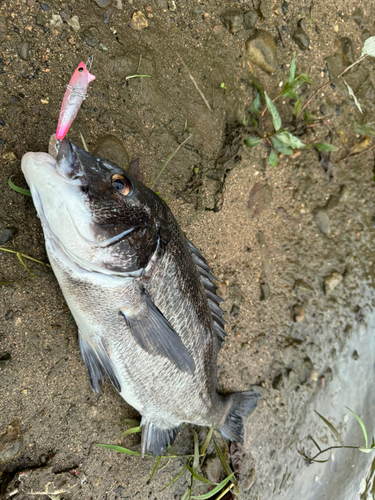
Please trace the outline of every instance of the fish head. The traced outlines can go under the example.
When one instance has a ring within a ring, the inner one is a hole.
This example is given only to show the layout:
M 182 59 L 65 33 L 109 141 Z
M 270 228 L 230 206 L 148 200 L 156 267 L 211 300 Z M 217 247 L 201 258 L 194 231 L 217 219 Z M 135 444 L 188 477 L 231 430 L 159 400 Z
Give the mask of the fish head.
M 161 227 L 165 222 L 169 212 L 165 204 L 156 194 L 134 178 L 115 163 L 94 156 L 65 139 L 61 141 L 52 140 L 50 144 L 50 154 L 42 153 L 26 153 L 22 160 L 22 168 L 28 184 L 46 236 L 59 251 L 63 251 L 71 260 L 85 269 L 110 274 L 128 273 L 144 268 L 157 248 L 160 237 Z

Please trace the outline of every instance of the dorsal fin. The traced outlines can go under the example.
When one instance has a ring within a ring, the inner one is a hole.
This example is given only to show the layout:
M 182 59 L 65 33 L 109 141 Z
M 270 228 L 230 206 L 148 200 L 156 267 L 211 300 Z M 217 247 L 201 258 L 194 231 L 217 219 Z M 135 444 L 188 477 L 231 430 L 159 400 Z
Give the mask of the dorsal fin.
M 214 326 L 219 342 L 220 348 L 224 340 L 225 334 L 224 327 L 226 323 L 223 319 L 224 312 L 220 309 L 219 304 L 224 300 L 216 294 L 217 286 L 212 282 L 216 279 L 212 271 L 207 262 L 196 247 L 188 240 L 187 241 L 194 260 L 197 266 L 207 297 L 213 320 Z

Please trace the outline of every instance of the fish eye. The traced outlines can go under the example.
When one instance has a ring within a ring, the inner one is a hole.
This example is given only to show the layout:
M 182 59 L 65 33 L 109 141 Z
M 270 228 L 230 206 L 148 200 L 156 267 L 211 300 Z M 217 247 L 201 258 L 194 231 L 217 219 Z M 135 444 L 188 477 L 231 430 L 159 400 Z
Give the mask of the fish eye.
M 83 71 L 83 67 L 81 67 L 77 70 L 80 72 L 82 72 Z
M 132 189 L 131 183 L 122 175 L 120 174 L 114 174 L 111 179 L 112 185 L 116 190 L 124 196 L 128 196 L 131 193 Z

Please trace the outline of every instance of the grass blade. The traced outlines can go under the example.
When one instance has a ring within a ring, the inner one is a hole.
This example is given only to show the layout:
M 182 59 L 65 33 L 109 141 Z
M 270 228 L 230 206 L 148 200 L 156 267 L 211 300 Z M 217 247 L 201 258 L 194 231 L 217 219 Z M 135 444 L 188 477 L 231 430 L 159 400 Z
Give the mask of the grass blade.
M 141 453 L 119 446 L 115 445 L 102 444 L 96 443 L 97 446 L 115 451 L 130 455 L 139 456 L 141 456 Z
M 232 471 L 229 465 L 215 439 L 215 437 L 213 437 L 213 440 L 216 452 L 218 456 L 223 468 L 225 472 L 228 476 L 231 475 Z M 233 481 L 237 486 L 237 480 L 234 476 L 232 483 Z
M 320 452 L 321 452 L 321 448 L 320 447 L 311 435 L 309 435 L 308 438 L 310 438 L 318 449 L 319 451 Z
M 215 500 L 220 500 L 233 488 L 234 484 L 233 483 L 227 487 Z
M 203 456 L 204 456 L 207 450 L 213 435 L 214 428 L 213 423 L 201 447 L 200 451 L 200 455 Z
M 80 133 L 81 140 L 84 148 L 86 152 L 89 152 L 86 142 L 80 130 L 79 134 Z
M 218 483 L 213 482 L 206 478 L 202 476 L 195 470 L 189 465 L 186 466 L 186 467 L 193 476 L 199 481 L 205 484 L 212 485 L 217 485 Z
M 315 143 L 314 142 L 313 147 L 319 151 L 324 152 L 333 152 L 338 150 L 339 148 L 331 144 L 325 143 Z
M 21 188 L 13 184 L 11 180 L 13 176 L 11 176 L 8 180 L 8 184 L 10 188 L 19 193 L 31 197 L 31 194 L 30 190 Z
M 186 469 L 187 469 L 186 464 L 181 471 L 160 491 L 162 491 L 164 490 L 174 483 L 183 473 Z
M 189 500 L 191 498 L 190 495 L 190 489 L 188 489 L 184 494 L 182 498 L 180 499 L 183 500 Z
M 19 252 L 16 253 L 18 259 L 23 267 L 28 272 L 30 276 L 36 277 L 29 269 L 26 264 L 23 260 L 22 256 L 23 255 Z
M 346 407 L 355 417 L 361 427 L 364 436 L 365 442 L 365 447 L 367 450 L 368 446 L 368 439 L 366 429 L 364 424 L 360 417 L 353 411 L 350 408 Z
M 160 171 L 155 179 L 152 183 L 151 188 L 151 190 L 161 175 L 171 159 L 172 159 L 179 150 L 193 135 L 192 133 L 188 138 L 183 141 L 171 154 L 167 159 L 163 165 Z
M 136 433 L 141 433 L 142 431 L 142 430 L 141 426 L 136 426 L 138 427 L 134 427 L 130 428 L 122 433 L 121 432 L 121 437 L 125 435 Z
M 330 429 L 333 433 L 337 440 L 340 444 L 342 446 L 344 446 L 344 444 L 343 440 L 341 436 L 335 427 L 324 417 L 315 410 L 314 410 L 315 412 L 323 421 Z
M 211 498 L 222 490 L 227 483 L 233 478 L 234 474 L 234 471 L 231 475 L 226 478 L 219 484 L 209 492 L 205 494 L 197 496 L 191 496 L 192 499 L 199 500 L 205 500 Z
M 268 96 L 266 92 L 265 93 L 266 105 L 272 117 L 273 121 L 273 125 L 275 129 L 275 131 L 278 131 L 281 127 L 282 124 L 281 119 L 277 110 L 270 98 Z
M 194 430 L 193 432 L 194 438 L 194 451 L 193 466 L 193 470 L 196 471 L 198 467 L 199 463 L 199 447 L 197 434 Z
M 156 462 L 151 475 L 149 481 L 150 482 L 151 482 L 154 476 L 160 461 L 162 457 L 160 456 L 159 456 Z
M 350 96 L 353 97 L 354 101 L 354 102 L 359 110 L 363 115 L 363 112 L 361 108 L 360 104 L 356 96 L 355 95 L 353 90 L 349 85 L 343 77 L 344 82 L 346 85 Z
M 290 71 L 288 81 L 290 84 L 295 79 L 296 65 L 296 52 L 294 52 L 293 58 L 290 67 Z

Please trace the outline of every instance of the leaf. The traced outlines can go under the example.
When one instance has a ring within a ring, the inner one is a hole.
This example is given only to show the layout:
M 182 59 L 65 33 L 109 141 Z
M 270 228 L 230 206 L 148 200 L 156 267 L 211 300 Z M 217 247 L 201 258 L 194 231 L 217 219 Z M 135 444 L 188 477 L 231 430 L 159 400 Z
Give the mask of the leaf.
M 297 100 L 293 108 L 293 112 L 292 110 L 294 116 L 298 116 L 300 114 L 302 107 L 302 96 L 300 96 Z
M 278 157 L 274 150 L 271 150 L 271 152 L 268 159 L 269 163 L 272 167 L 277 167 Z
M 141 453 L 119 446 L 115 445 L 102 444 L 96 443 L 97 446 L 119 452 L 130 455 L 139 456 L 141 456 Z
M 288 81 L 290 83 L 295 79 L 296 63 L 296 52 L 294 52 L 293 58 L 291 63 L 289 76 Z
M 344 446 L 344 443 L 342 438 L 336 428 L 324 417 L 315 410 L 314 410 L 315 412 L 324 422 L 330 429 L 333 433 L 337 440 L 340 444 L 342 446 Z
M 297 75 L 295 79 L 291 82 L 287 81 L 282 90 L 281 95 L 283 95 L 292 98 L 296 98 L 298 97 L 295 91 L 297 89 L 304 83 L 312 84 L 312 81 L 310 77 L 306 74 L 300 74 L 302 75 Z
M 349 155 L 351 155 L 359 153 L 363 151 L 368 147 L 371 142 L 371 140 L 369 137 L 365 137 L 365 139 L 359 143 L 356 143 L 351 149 L 349 153 Z
M 373 57 L 375 57 L 375 36 L 371 36 L 373 37 L 369 37 L 365 42 L 362 51 L 361 57 L 365 55 L 369 55 Z
M 363 113 L 359 102 L 358 102 L 357 98 L 354 93 L 354 92 L 345 79 L 343 79 L 345 84 L 346 84 L 349 94 L 352 96 L 357 107 L 360 111 L 362 113 Z
M 247 125 L 246 115 L 244 115 L 242 123 L 244 126 L 248 126 Z
M 315 464 L 315 462 L 318 463 L 325 463 L 329 461 L 329 458 L 325 460 L 312 460 Z
M 314 142 L 313 147 L 319 151 L 324 152 L 333 152 L 338 150 L 339 148 L 331 144 L 325 143 L 315 143 Z
M 276 108 L 268 96 L 266 92 L 264 92 L 266 101 L 266 104 L 270 113 L 271 113 L 273 121 L 273 125 L 276 131 L 278 131 L 281 127 L 282 122 L 278 112 Z
M 355 417 L 361 427 L 364 436 L 365 442 L 365 447 L 367 450 L 368 446 L 368 439 L 366 429 L 364 424 L 360 417 L 353 411 L 350 408 L 346 407 Z
M 362 124 L 358 123 L 355 123 L 354 128 L 354 132 L 357 134 L 365 136 L 374 136 L 375 134 L 375 132 L 373 128 L 371 123 Z
M 12 281 L 0 281 L 0 286 L 7 285 L 9 285 L 13 283 Z
M 250 108 L 250 112 L 256 115 L 260 114 L 259 113 L 260 99 L 260 95 L 258 91 L 256 94 L 256 96 Z
M 154 476 L 160 461 L 162 457 L 160 456 L 159 456 L 152 471 L 152 473 L 150 477 L 149 482 L 151 482 Z
M 316 119 L 314 115 L 310 113 L 305 111 L 304 116 L 304 121 L 306 124 L 310 124 L 315 122 Z
M 291 155 L 293 154 L 293 150 L 288 146 L 278 139 L 277 136 L 274 136 L 270 138 L 272 144 L 276 151 L 277 151 L 285 155 Z
M 259 144 L 261 141 L 261 139 L 254 137 L 247 137 L 244 141 L 245 145 L 250 148 L 255 146 Z
M 199 500 L 205 500 L 211 498 L 222 490 L 225 485 L 233 478 L 234 474 L 233 472 L 231 475 L 226 478 L 212 490 L 209 492 L 205 494 L 197 496 L 191 496 L 192 499 Z
M 31 197 L 31 194 L 30 190 L 21 188 L 13 184 L 11 180 L 13 176 L 11 176 L 8 180 L 8 184 L 10 188 L 19 193 Z
M 210 429 L 201 447 L 200 451 L 200 455 L 203 456 L 204 456 L 208 448 L 210 441 L 211 441 L 214 429 L 213 424 L 212 424 Z
M 186 467 L 193 476 L 198 480 L 203 483 L 211 485 L 217 485 L 218 483 L 213 482 L 197 473 L 198 472 L 188 465 Z
M 276 135 L 277 139 L 278 139 L 285 144 L 293 149 L 300 149 L 305 147 L 306 146 L 300 139 L 286 131 L 284 131 Z
M 142 427 L 140 426 L 136 426 L 138 427 L 133 427 L 121 433 L 121 436 L 124 436 L 128 434 L 139 433 L 143 432 L 142 431 Z

